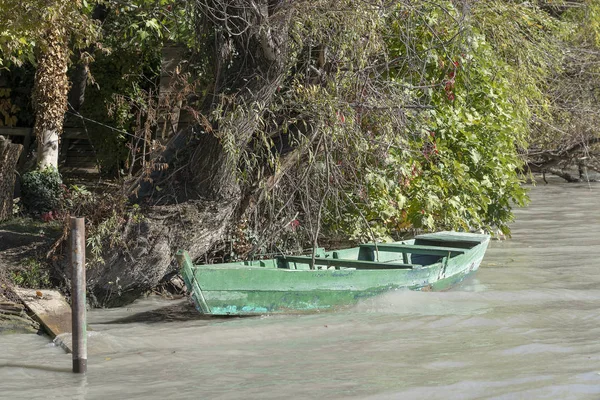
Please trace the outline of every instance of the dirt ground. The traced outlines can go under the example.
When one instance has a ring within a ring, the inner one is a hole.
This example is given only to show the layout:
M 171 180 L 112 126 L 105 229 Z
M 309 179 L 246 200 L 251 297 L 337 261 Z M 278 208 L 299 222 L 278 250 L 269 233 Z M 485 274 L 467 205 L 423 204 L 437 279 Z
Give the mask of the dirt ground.
M 10 271 L 17 271 L 22 268 L 23 262 L 28 259 L 39 258 L 43 259 L 45 254 L 61 233 L 61 227 L 57 221 L 48 223 L 27 218 L 17 218 L 0 224 L 0 279 L 7 279 Z M 9 283 L 3 281 L 0 283 Z
M 18 218 L 0 224 L 0 333 L 33 332 L 37 331 L 37 324 L 29 318 L 16 296 L 11 290 L 12 284 L 11 273 L 22 270 L 24 260 L 40 258 L 45 254 L 61 232 L 59 224 L 55 222 L 47 223 L 26 218 Z

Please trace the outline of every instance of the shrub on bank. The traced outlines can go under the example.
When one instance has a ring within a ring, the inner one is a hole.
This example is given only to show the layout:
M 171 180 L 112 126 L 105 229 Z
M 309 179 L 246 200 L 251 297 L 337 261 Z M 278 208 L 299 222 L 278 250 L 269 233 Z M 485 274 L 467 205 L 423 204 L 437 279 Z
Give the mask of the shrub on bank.
M 42 213 L 56 210 L 60 207 L 63 196 L 64 188 L 60 174 L 56 169 L 51 168 L 47 168 L 43 170 L 36 170 L 25 173 L 22 177 L 21 188 L 22 193 L 21 200 L 25 208 L 32 213 Z

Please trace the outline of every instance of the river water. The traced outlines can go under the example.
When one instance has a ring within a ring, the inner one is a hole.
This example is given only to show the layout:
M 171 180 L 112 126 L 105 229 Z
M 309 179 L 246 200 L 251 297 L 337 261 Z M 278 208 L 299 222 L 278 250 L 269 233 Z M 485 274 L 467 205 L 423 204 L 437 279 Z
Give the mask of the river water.
M 505 241 L 493 241 L 477 275 L 449 292 L 428 293 L 400 291 L 366 301 L 346 311 L 298 316 L 210 319 L 199 317 L 185 300 L 169 301 L 158 298 L 145 299 L 127 308 L 90 311 L 88 375 L 80 376 L 70 373 L 71 358 L 41 335 L 0 335 L 0 399 L 297 399 L 302 398 L 423 399 L 600 399 L 600 184 L 554 184 L 532 187 L 530 207 L 516 211 L 517 220 L 513 225 L 513 238 Z

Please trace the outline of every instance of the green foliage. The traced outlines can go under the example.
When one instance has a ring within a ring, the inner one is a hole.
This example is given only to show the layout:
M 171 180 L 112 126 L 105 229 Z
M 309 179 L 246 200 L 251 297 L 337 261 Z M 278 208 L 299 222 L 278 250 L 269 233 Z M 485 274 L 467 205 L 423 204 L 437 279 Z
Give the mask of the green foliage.
M 420 115 L 415 122 L 415 128 L 420 130 L 420 138 L 412 143 L 413 153 L 411 164 L 416 166 L 414 178 L 408 175 L 403 178 L 411 180 L 407 192 L 409 216 L 413 214 L 412 225 L 419 228 L 434 229 L 442 228 L 463 229 L 483 228 L 489 230 L 495 226 L 508 233 L 507 223 L 512 219 L 511 209 L 513 205 L 525 205 L 525 193 L 517 176 L 517 169 L 523 164 L 517 153 L 518 146 L 524 146 L 528 124 L 527 116 L 514 100 L 513 84 L 504 63 L 497 57 L 481 35 L 471 34 L 467 39 L 469 46 L 462 55 L 454 55 L 453 66 L 441 82 L 444 86 L 430 92 L 431 101 L 437 108 Z M 435 59 L 429 66 L 430 75 L 437 76 L 441 73 Z
M 121 218 L 114 210 L 112 215 L 95 226 L 92 232 L 88 232 L 86 244 L 90 251 L 91 256 L 90 259 L 90 264 L 99 263 L 103 265 L 104 261 L 102 257 L 103 248 L 107 243 L 113 247 L 120 237 L 119 229 L 121 225 Z
M 157 95 L 158 80 L 160 69 L 160 48 L 146 46 L 137 48 L 131 47 L 125 48 L 115 47 L 108 53 L 99 51 L 95 56 L 95 62 L 90 65 L 90 72 L 95 84 L 86 89 L 86 100 L 79 112 L 84 117 L 97 123 L 85 122 L 95 149 L 97 158 L 102 172 L 114 176 L 124 164 L 129 154 L 128 148 L 136 131 L 143 123 L 143 119 L 138 119 L 151 105 L 147 103 L 154 100 L 153 96 Z
M 35 0 L 24 2 L 13 0 L 3 0 L 0 4 L 0 20 L 4 22 L 0 34 L 0 67 L 9 66 L 13 64 L 20 65 L 25 62 L 29 62 L 35 65 L 35 51 L 46 52 L 48 45 L 46 38 L 47 32 L 52 29 L 56 29 L 62 34 L 71 38 L 74 47 L 81 48 L 89 46 L 97 37 L 98 32 L 97 25 L 89 18 L 94 3 L 78 0 Z
M 50 273 L 48 267 L 38 259 L 31 257 L 22 261 L 19 269 L 10 272 L 10 278 L 15 285 L 28 288 L 47 288 L 51 287 Z
M 541 116 L 548 105 L 545 89 L 553 67 L 549 58 L 556 53 L 556 45 L 549 37 L 564 27 L 534 5 L 500 4 L 491 0 L 473 3 L 470 9 L 452 1 L 388 3 L 375 11 L 371 3 L 348 1 L 337 7 L 324 0 L 310 4 L 311 11 L 301 9 L 305 2 L 294 5 L 298 14 L 291 24 L 291 61 L 272 102 L 245 103 L 231 108 L 226 98 L 216 106 L 210 122 L 219 127 L 218 136 L 237 168 L 246 185 L 263 184 L 267 191 L 256 213 L 258 244 L 273 230 L 272 224 L 280 224 L 279 235 L 290 229 L 284 225 L 298 216 L 297 237 L 308 237 L 314 244 L 319 237 L 344 236 L 374 239 L 398 237 L 410 230 L 477 229 L 508 231 L 513 206 L 526 204 L 527 198 L 517 171 L 524 165 L 518 151 L 526 147 L 532 115 Z M 249 147 L 240 146 L 238 121 L 257 119 L 258 128 Z M 276 147 L 298 154 L 277 156 Z M 278 184 L 269 192 L 273 179 Z M 233 53 L 243 55 L 243 47 Z M 295 155 L 297 162 L 290 168 Z
M 156 126 L 155 112 L 158 106 L 159 84 L 161 68 L 161 51 L 164 46 L 181 45 L 192 45 L 193 40 L 192 27 L 193 15 L 184 3 L 168 0 L 155 1 L 143 0 L 124 2 L 108 0 L 104 3 L 108 10 L 102 24 L 102 46 L 97 46 L 93 55 L 94 62 L 90 64 L 90 74 L 94 82 L 86 91 L 86 100 L 79 112 L 86 120 L 86 126 L 94 146 L 102 173 L 112 176 L 129 172 L 135 159 L 144 158 L 140 150 L 149 151 L 150 130 Z M 168 107 L 161 104 L 163 111 Z
M 65 191 L 62 205 L 64 209 L 69 211 L 73 215 L 80 215 L 81 210 L 87 208 L 92 207 L 97 200 L 97 196 L 93 193 L 88 190 L 86 186 L 82 185 L 70 185 Z
M 86 244 L 89 250 L 90 256 L 88 260 L 89 265 L 100 264 L 104 264 L 103 251 L 108 248 L 112 248 L 118 246 L 122 248 L 126 248 L 127 244 L 124 239 L 123 226 L 127 224 L 137 224 L 142 223 L 145 219 L 138 204 L 125 209 L 124 205 L 123 198 L 115 208 L 111 209 L 108 215 L 103 215 L 96 220 L 88 221 Z M 98 199 L 94 204 L 103 209 L 107 204 Z
M 494 57 L 502 62 L 504 78 L 511 84 L 510 90 L 505 95 L 512 102 L 523 120 L 523 125 L 527 131 L 525 137 L 530 145 L 536 146 L 540 141 L 552 141 L 557 132 L 537 129 L 540 124 L 553 124 L 553 96 L 552 92 L 554 76 L 560 73 L 564 66 L 565 43 L 564 39 L 571 29 L 562 19 L 555 16 L 547 9 L 542 9 L 543 2 L 508 2 L 493 0 L 485 0 L 473 8 L 473 25 L 485 38 Z
M 596 0 L 587 0 L 584 6 L 576 7 L 572 7 L 567 10 L 562 17 L 569 29 L 566 31 L 571 41 L 582 47 L 600 48 L 600 1 Z
M 30 213 L 40 213 L 59 210 L 64 192 L 61 176 L 58 171 L 52 168 L 47 168 L 43 170 L 36 170 L 25 173 L 22 177 L 21 184 L 22 195 L 21 198 L 24 206 Z
M 477 22 L 465 19 L 460 10 L 449 1 L 416 5 L 401 5 L 389 16 L 387 44 L 389 58 L 396 61 L 390 68 L 391 83 L 404 87 L 408 98 L 432 108 L 406 114 L 405 125 L 401 131 L 388 132 L 385 128 L 385 117 L 380 116 L 362 123 L 389 146 L 382 152 L 379 147 L 368 144 L 369 153 L 376 154 L 374 158 L 364 158 L 365 166 L 360 173 L 364 181 L 349 192 L 353 200 L 343 213 L 332 214 L 331 227 L 347 231 L 355 238 L 374 237 L 384 239 L 398 236 L 401 232 L 411 229 L 435 230 L 444 229 L 468 230 L 481 228 L 491 231 L 497 228 L 507 233 L 513 205 L 524 205 L 528 199 L 516 172 L 523 163 L 518 154 L 518 148 L 525 146 L 528 130 L 529 109 L 527 103 L 534 89 L 515 91 L 517 73 L 493 48 L 477 26 Z
M 191 46 L 193 44 L 195 28 L 192 7 L 188 3 L 175 0 L 138 0 L 126 2 L 107 0 L 105 3 L 110 12 L 103 28 L 108 35 L 105 35 L 105 43 L 112 48 L 124 48 L 139 49 L 139 47 L 159 47 L 168 42 L 175 43 L 180 43 Z

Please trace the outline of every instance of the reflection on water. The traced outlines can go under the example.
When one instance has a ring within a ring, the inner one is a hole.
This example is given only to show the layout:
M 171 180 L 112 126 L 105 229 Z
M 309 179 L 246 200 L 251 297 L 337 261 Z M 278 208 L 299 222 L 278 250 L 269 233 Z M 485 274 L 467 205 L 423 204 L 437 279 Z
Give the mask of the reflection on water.
M 90 311 L 89 370 L 86 378 L 69 373 L 71 357 L 49 343 L 46 338 L 34 335 L 0 336 L 0 398 L 13 399 L 141 399 L 256 398 L 260 399 L 303 398 L 434 399 L 600 399 L 600 227 L 599 186 L 554 184 L 532 188 L 532 206 L 518 211 L 511 241 L 493 241 L 477 275 L 452 291 L 427 293 L 398 291 L 362 302 L 354 308 L 335 313 L 244 318 L 206 318 L 198 315 L 185 300 L 167 301 L 155 298 L 146 299 L 128 308 Z

